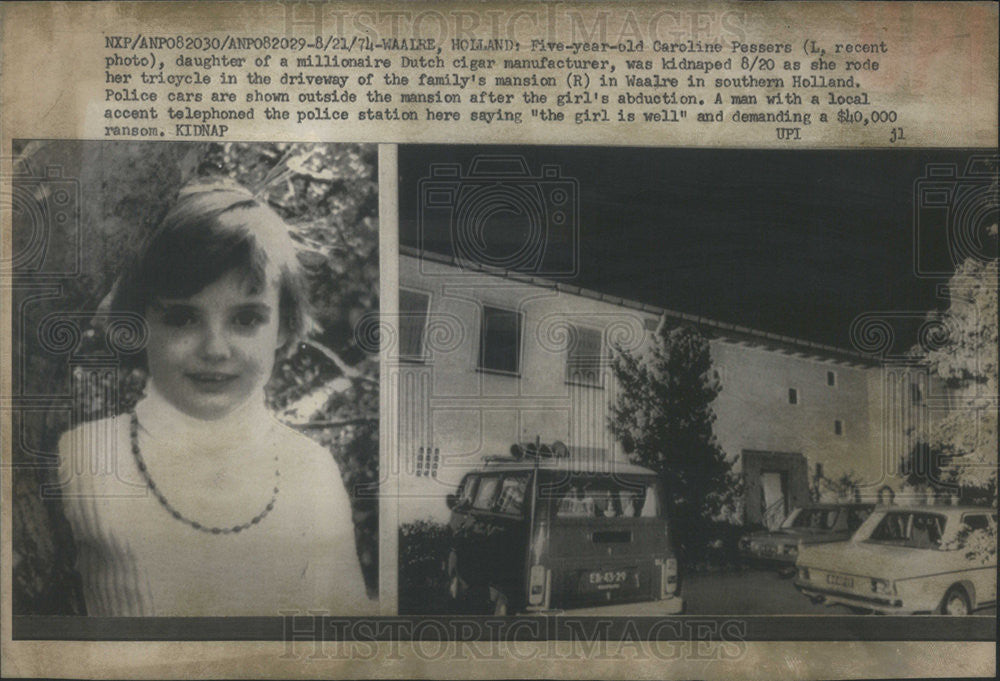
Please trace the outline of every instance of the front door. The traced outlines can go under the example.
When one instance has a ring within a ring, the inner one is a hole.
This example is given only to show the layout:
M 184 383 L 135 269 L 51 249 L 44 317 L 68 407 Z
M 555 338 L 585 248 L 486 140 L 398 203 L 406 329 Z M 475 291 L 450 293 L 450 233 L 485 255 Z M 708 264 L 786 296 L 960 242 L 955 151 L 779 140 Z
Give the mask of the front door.
M 765 526 L 770 530 L 777 529 L 788 514 L 787 482 L 787 473 L 780 471 L 763 471 L 760 476 L 761 504 L 761 515 Z
M 806 458 L 800 453 L 753 450 L 743 450 L 740 457 L 745 484 L 744 501 L 745 523 L 750 526 L 776 528 L 793 509 L 809 502 L 809 496 Z

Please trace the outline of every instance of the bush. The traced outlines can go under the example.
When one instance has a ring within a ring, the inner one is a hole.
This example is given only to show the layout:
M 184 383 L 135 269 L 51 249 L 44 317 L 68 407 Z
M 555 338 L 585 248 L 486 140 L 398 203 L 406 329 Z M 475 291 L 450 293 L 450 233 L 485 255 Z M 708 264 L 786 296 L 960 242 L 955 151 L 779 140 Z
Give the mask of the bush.
M 429 520 L 419 520 L 414 522 L 402 524 L 399 529 L 399 545 L 398 610 L 400 615 L 427 614 L 445 610 L 448 581 L 446 563 L 453 540 L 453 533 L 449 525 Z

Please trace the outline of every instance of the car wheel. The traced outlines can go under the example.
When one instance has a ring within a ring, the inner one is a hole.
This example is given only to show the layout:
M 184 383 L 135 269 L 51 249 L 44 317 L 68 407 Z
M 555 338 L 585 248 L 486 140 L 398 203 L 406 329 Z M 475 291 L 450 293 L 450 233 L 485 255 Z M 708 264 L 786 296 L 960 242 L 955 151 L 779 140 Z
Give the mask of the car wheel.
M 953 616 L 965 616 L 970 614 L 971 610 L 971 605 L 968 596 L 963 588 L 959 586 L 954 586 L 949 589 L 944 598 L 941 605 L 941 614 Z

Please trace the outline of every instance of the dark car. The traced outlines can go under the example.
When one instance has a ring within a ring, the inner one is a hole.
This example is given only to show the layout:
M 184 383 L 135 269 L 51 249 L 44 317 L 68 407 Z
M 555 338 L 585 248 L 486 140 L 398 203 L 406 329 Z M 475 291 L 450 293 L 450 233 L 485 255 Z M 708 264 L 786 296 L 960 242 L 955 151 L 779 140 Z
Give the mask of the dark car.
M 814 504 L 795 509 L 776 530 L 759 532 L 746 535 L 740 539 L 739 546 L 741 554 L 755 564 L 778 568 L 782 572 L 792 575 L 800 546 L 848 540 L 874 509 L 874 504 L 864 503 L 830 503 L 826 504 Z
M 664 614 L 677 614 L 682 608 L 676 558 L 672 549 L 668 521 L 663 512 L 661 488 L 652 470 L 617 461 L 581 462 L 568 455 L 546 455 L 544 444 L 540 452 L 527 447 L 514 457 L 490 457 L 481 468 L 464 476 L 456 493 L 448 496 L 454 541 L 447 564 L 454 610 L 470 613 L 501 614 L 660 599 L 664 600 Z

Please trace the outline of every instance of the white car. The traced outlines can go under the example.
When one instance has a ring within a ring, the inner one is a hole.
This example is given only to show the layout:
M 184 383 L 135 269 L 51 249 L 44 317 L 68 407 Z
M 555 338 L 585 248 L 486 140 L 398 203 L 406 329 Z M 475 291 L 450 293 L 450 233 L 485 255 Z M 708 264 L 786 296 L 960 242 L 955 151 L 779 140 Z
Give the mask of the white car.
M 988 560 L 981 559 L 962 546 L 965 536 L 977 531 L 991 533 L 995 544 L 997 532 L 997 514 L 996 509 L 952 506 L 882 506 L 877 508 L 858 529 L 849 541 L 802 547 L 797 558 L 795 586 L 812 600 L 890 614 L 941 613 L 951 615 L 964 615 L 996 603 L 997 565 L 995 554 Z

